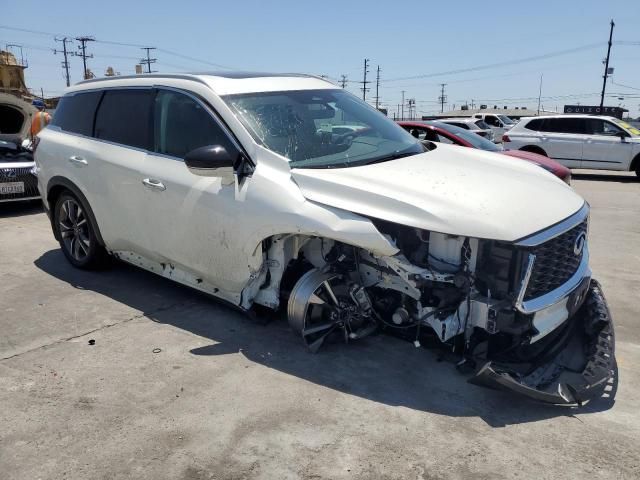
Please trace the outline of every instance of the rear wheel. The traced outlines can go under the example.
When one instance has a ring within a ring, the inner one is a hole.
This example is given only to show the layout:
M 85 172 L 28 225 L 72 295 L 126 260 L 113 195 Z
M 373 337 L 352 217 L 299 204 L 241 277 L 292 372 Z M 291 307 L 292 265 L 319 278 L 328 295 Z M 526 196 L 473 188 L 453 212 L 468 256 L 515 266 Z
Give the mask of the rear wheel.
M 69 262 L 77 268 L 88 269 L 96 268 L 104 265 L 107 255 L 105 250 L 96 237 L 95 230 L 88 215 L 88 209 L 76 197 L 69 193 L 63 193 L 58 199 L 55 207 L 54 226 L 62 251 Z

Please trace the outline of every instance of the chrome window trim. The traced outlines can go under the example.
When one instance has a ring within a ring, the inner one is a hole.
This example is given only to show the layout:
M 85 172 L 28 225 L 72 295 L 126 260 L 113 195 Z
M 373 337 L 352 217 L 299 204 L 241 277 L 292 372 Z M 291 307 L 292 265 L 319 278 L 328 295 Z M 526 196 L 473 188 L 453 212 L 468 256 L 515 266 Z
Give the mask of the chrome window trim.
M 515 245 L 521 247 L 531 247 L 539 245 L 564 233 L 578 225 L 588 217 L 590 209 L 589 204 L 585 202 L 581 208 L 574 214 L 562 221 L 546 229 L 523 238 L 514 242 Z
M 117 86 L 108 86 L 82 90 L 67 93 L 65 96 L 73 96 L 77 94 L 96 92 L 103 92 L 109 90 L 114 90 L 145 89 L 158 91 L 163 90 L 171 91 L 185 95 L 197 103 L 206 110 L 209 115 L 238 150 L 243 153 L 253 167 L 257 166 L 231 131 L 221 119 L 215 110 L 197 96 L 190 92 L 181 88 L 162 85 L 126 86 L 119 85 Z M 47 128 L 69 135 L 124 148 L 146 153 L 148 155 L 161 157 L 182 162 L 185 160 L 179 157 L 125 144 L 115 142 L 66 130 L 57 125 L 48 125 Z M 155 144 L 155 132 L 153 132 L 154 142 Z
M 522 301 L 528 284 L 535 259 L 534 255 L 530 254 L 529 259 L 529 264 L 527 268 L 515 306 L 518 311 L 525 314 L 531 314 L 548 307 L 558 302 L 567 296 L 577 288 L 585 278 L 590 278 L 592 273 L 589 264 L 589 253 L 588 246 L 586 243 L 582 254 L 582 258 L 577 270 L 568 281 L 556 289 L 541 296 L 527 301 Z

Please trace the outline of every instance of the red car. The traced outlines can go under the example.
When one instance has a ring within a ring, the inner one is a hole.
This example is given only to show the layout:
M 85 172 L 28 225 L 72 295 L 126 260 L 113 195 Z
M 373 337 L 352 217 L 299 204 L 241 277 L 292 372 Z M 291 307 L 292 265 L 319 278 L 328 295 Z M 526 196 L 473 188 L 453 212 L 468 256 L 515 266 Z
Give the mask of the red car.
M 569 185 L 571 178 L 571 173 L 569 169 L 557 162 L 545 156 L 531 152 L 516 150 L 504 150 L 502 146 L 498 145 L 467 130 L 441 122 L 433 121 L 401 121 L 397 123 L 417 138 L 423 141 L 428 141 L 452 144 L 494 152 L 501 153 L 513 157 L 534 163 L 539 166 L 552 173 Z

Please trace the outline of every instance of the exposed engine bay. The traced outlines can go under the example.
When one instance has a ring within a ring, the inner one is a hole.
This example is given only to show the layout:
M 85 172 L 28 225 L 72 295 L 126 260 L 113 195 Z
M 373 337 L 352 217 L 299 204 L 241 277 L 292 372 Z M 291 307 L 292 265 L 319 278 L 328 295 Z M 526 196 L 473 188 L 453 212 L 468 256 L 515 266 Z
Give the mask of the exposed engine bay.
M 523 299 L 522 281 L 531 253 L 510 244 L 431 232 L 373 219 L 376 228 L 401 251 L 394 256 L 379 256 L 357 247 L 328 239 L 294 234 L 274 237 L 264 242 L 263 249 L 267 256 L 266 267 L 254 283 L 253 302 L 275 309 L 285 306 L 289 324 L 312 352 L 317 352 L 326 341 L 338 339 L 346 343 L 360 339 L 381 330 L 401 336 L 419 347 L 424 338 L 437 338 L 441 346 L 455 353 L 458 359 L 457 368 L 465 373 L 476 373 L 473 383 L 514 390 L 540 400 L 552 403 L 581 403 L 589 397 L 581 390 L 592 388 L 592 384 L 586 380 L 581 384 L 578 378 L 594 367 L 593 351 L 599 349 L 598 354 L 613 357 L 613 334 L 608 311 L 596 283 L 587 278 L 563 302 L 539 312 L 527 314 L 515 307 L 519 299 Z M 610 376 L 609 361 L 599 365 L 602 388 Z M 564 383 L 568 375 L 575 386 Z M 610 341 L 601 342 L 603 331 Z

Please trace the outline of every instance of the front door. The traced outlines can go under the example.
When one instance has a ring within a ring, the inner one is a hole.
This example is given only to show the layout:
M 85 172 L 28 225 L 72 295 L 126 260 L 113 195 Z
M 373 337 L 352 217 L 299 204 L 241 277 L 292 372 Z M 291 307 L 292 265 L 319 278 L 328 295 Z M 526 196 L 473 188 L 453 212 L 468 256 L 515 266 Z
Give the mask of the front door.
M 589 120 L 591 134 L 587 136 L 583 151 L 582 168 L 618 170 L 628 171 L 633 152 L 633 144 L 627 140 L 626 132 L 611 122 L 602 119 L 594 118 Z M 620 135 L 626 135 L 621 138 Z
M 159 89 L 154 100 L 154 153 L 147 155 L 139 180 L 144 187 L 147 217 L 145 221 L 146 241 L 155 261 L 165 264 L 165 274 L 172 275 L 167 269 L 177 269 L 209 284 L 221 288 L 219 294 L 224 297 L 224 292 L 238 292 L 249 277 L 249 262 L 242 258 L 236 258 L 242 251 L 235 242 L 237 226 L 243 217 L 243 204 L 236 200 L 236 182 L 225 182 L 222 178 L 198 176 L 189 170 L 183 160 L 187 153 L 202 146 L 219 145 L 229 150 L 236 143 L 206 104 L 188 94 L 175 90 Z

